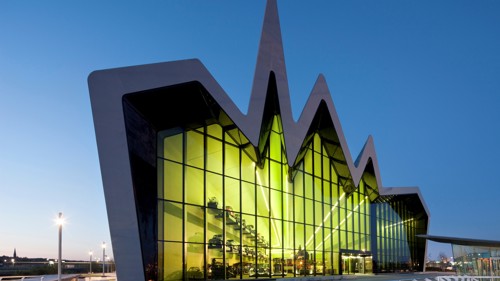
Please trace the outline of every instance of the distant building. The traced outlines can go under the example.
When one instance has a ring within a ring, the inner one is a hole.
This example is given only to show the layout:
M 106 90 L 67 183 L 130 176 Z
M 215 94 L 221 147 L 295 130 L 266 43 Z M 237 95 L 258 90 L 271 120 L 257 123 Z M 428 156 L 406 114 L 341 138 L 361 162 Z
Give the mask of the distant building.
M 89 76 L 89 84 L 97 141 L 117 273 L 119 281 L 160 280 L 275 278 L 323 275 L 423 270 L 427 242 L 414 235 L 427 233 L 429 214 L 418 188 L 386 188 L 382 186 L 373 140 L 369 138 L 357 159 L 353 161 L 325 80 L 319 77 L 299 121 L 295 122 L 292 116 L 276 1 L 270 0 L 267 5 L 248 115 L 242 114 L 199 60 L 189 60 L 96 71 Z

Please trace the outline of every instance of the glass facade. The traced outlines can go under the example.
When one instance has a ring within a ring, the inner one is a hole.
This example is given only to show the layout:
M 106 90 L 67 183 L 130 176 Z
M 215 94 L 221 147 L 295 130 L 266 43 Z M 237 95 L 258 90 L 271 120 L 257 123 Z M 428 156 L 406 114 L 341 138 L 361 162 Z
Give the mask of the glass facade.
M 157 250 L 158 280 L 275 278 L 311 275 L 324 275 L 362 273 L 410 268 L 415 256 L 411 252 L 419 249 L 412 244 L 418 226 L 411 213 L 406 211 L 404 206 L 389 202 L 371 202 L 367 183 L 363 178 L 356 189 L 352 190 L 346 187 L 351 181 L 338 173 L 319 133 L 312 133 L 304 145 L 301 158 L 291 168 L 287 158 L 280 115 L 274 114 L 263 150 L 259 155 L 253 146 L 245 145 L 249 142 L 238 129 L 227 130 L 217 123 L 186 130 L 173 132 L 169 130 L 158 133 L 157 157 L 158 191 L 157 196 Z M 373 256 L 372 241 L 376 243 L 379 253 Z
M 426 234 L 427 218 L 419 219 L 419 213 L 412 212 L 408 205 L 403 202 L 392 197 L 388 198 L 381 196 L 372 205 L 372 210 L 376 217 L 374 226 L 376 229 L 373 236 L 376 248 L 374 259 L 378 272 L 412 271 L 421 269 L 421 259 L 425 246 L 425 242 L 421 239 L 416 237 L 417 234 Z
M 457 274 L 463 275 L 482 276 L 500 276 L 500 247 L 469 246 L 452 244 L 453 253 Z

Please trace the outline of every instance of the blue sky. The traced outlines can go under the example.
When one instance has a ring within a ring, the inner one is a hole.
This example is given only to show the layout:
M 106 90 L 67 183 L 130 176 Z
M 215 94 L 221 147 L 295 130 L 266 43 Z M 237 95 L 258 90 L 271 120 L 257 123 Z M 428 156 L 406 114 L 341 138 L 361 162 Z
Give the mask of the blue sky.
M 407 0 L 363 1 L 314 1 L 282 0 L 278 2 L 293 112 L 298 117 L 319 73 L 325 74 L 352 154 L 356 157 L 369 134 L 374 137 L 384 186 L 419 186 L 431 213 L 430 234 L 500 240 L 500 224 L 497 215 L 500 192 L 498 160 L 500 156 L 500 32 L 500 1 L 411 1 Z M 87 259 L 89 250 L 100 251 L 100 243 L 110 241 L 86 79 L 92 70 L 193 58 L 199 58 L 243 112 L 247 111 L 265 5 L 264 1 L 147 1 L 129 3 L 114 1 L 25 1 L 5 0 L 0 2 L 0 169 L 0 222 L 0 255 L 11 255 L 15 247 L 20 256 L 56 257 L 57 253 L 57 231 L 53 220 L 60 210 L 69 220 L 64 229 L 64 256 L 71 259 Z M 434 259 L 441 250 L 451 255 L 450 246 L 430 243 L 429 252 Z

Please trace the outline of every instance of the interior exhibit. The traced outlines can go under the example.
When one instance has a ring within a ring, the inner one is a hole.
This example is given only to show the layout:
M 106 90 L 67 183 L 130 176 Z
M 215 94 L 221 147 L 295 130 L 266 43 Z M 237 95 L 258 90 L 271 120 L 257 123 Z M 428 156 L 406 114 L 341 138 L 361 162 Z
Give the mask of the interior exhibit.
M 248 113 L 243 114 L 199 60 L 195 59 L 95 71 L 88 78 L 105 197 L 118 279 L 124 281 L 261 279 L 388 272 L 422 271 L 426 252 L 426 240 L 415 235 L 428 233 L 429 213 L 418 187 L 382 187 L 373 139 L 369 137 L 358 157 L 353 160 L 325 79 L 320 74 L 299 119 L 295 122 L 292 113 L 276 0 L 268 0 Z

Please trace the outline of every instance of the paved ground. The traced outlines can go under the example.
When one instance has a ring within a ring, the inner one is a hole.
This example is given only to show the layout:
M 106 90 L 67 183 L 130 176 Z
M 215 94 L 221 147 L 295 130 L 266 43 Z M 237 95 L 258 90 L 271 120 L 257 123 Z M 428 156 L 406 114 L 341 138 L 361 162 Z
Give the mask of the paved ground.
M 411 280 L 423 281 L 429 279 L 434 281 L 436 276 L 445 276 L 454 275 L 454 274 L 439 272 L 432 272 L 430 273 L 410 273 L 398 274 L 394 273 L 388 274 L 366 275 L 344 275 L 342 279 L 355 280 L 364 280 L 385 281 L 413 281 Z
M 436 281 L 435 277 L 439 276 L 450 275 L 454 275 L 449 273 L 438 272 L 436 273 L 416 273 L 394 274 L 360 275 L 354 275 L 332 276 L 330 279 L 326 276 L 321 276 L 320 278 L 310 277 L 300 278 L 313 281 L 311 280 L 325 280 L 323 281 L 332 280 L 356 280 L 393 281 L 424 281 L 429 280 Z M 95 276 L 76 279 L 79 281 L 117 281 L 116 274 L 107 274 L 106 277 L 99 276 Z M 23 281 L 57 281 L 57 275 L 45 275 L 42 280 L 40 277 L 32 278 L 27 278 Z M 70 278 L 74 278 L 79 275 L 63 275 L 63 280 L 70 280 Z M 287 278 L 283 280 L 287 280 Z

